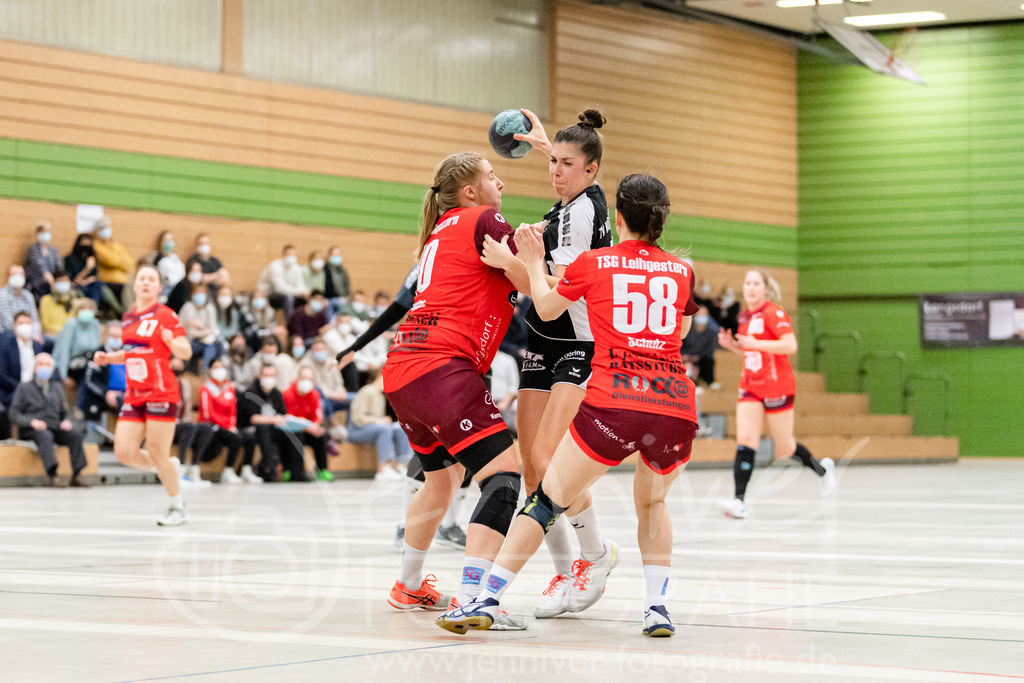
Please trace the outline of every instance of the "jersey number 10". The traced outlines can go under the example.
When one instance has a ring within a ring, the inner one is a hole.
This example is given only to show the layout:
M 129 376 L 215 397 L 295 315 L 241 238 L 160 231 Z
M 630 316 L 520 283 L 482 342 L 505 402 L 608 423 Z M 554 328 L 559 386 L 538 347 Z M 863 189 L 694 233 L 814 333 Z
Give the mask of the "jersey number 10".
M 676 326 L 675 305 L 678 293 L 678 284 L 674 279 L 662 276 L 650 278 L 642 275 L 614 274 L 613 279 L 613 327 L 621 333 L 632 334 L 648 329 L 652 334 L 663 335 L 673 332 Z M 635 289 L 636 284 L 643 286 L 646 282 L 648 292 Z

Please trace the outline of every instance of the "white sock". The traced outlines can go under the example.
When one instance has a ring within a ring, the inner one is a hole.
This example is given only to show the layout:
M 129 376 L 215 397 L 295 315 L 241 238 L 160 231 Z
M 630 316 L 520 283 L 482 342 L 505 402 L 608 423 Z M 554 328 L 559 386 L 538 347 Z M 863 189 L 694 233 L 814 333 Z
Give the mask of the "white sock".
M 667 592 L 670 572 L 671 568 L 667 566 L 657 565 L 644 565 L 643 568 L 646 586 L 645 609 L 649 609 L 655 605 L 665 605 L 667 600 Z
M 517 574 L 494 564 L 491 569 L 483 589 L 480 595 L 480 599 L 493 598 L 499 601 L 511 583 Z
M 599 528 L 593 504 L 575 516 L 566 516 L 569 522 L 575 530 L 580 546 L 582 558 L 588 561 L 593 561 L 602 557 L 606 551 L 603 537 Z
M 170 506 L 177 509 L 184 509 L 184 503 L 183 498 L 181 492 L 178 495 L 170 497 Z
M 481 594 L 483 588 L 483 581 L 488 575 L 492 567 L 493 562 L 480 558 L 466 556 L 461 585 L 457 600 L 460 605 L 465 605 Z
M 568 523 L 562 515 L 548 530 L 544 537 L 544 541 L 551 556 L 557 574 L 570 576 L 572 572 L 571 567 L 575 557 L 569 536 Z
M 423 567 L 427 551 L 415 549 L 406 542 L 403 543 L 402 567 L 401 574 L 399 580 L 406 587 L 412 589 L 417 589 L 421 586 L 423 578 Z
M 467 495 L 467 488 L 461 488 L 456 491 L 441 524 L 442 527 L 448 527 L 456 525 L 458 516 L 461 506 Z

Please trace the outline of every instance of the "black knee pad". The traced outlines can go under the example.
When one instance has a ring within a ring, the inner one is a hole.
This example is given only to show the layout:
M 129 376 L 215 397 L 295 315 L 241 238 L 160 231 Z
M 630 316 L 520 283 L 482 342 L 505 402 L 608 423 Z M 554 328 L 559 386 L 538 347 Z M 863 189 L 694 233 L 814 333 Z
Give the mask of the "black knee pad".
M 481 495 L 469 523 L 481 524 L 502 534 L 506 534 L 513 518 L 521 486 L 521 476 L 514 472 L 499 472 L 486 478 L 480 483 Z
M 529 498 L 526 504 L 519 514 L 530 517 L 540 524 L 545 534 L 558 518 L 566 509 L 554 503 L 542 489 L 542 484 L 539 484 L 537 489 Z

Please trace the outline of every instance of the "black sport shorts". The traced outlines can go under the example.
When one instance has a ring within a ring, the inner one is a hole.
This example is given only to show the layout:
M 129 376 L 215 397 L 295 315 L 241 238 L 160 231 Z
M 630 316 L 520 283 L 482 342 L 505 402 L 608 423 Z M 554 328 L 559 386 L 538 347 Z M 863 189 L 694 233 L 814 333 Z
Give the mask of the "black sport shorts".
M 585 389 L 591 374 L 591 363 L 594 353 L 595 345 L 593 341 L 569 341 L 553 340 L 542 336 L 528 328 L 528 343 L 520 377 L 520 390 L 531 390 L 550 391 L 554 384 L 568 383 Z

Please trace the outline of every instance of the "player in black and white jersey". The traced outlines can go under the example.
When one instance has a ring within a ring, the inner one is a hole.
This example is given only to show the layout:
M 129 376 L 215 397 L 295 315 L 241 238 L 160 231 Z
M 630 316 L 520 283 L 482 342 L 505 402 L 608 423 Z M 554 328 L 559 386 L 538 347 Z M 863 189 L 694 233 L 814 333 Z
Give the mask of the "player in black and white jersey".
M 581 299 L 553 321 L 541 321 L 531 306 L 527 311 L 528 343 L 522 369 L 518 401 L 518 435 L 525 489 L 532 490 L 540 483 L 551 457 L 578 410 L 590 375 L 594 346 L 585 300 Z M 597 131 L 606 121 L 597 110 L 587 110 L 579 116 L 579 123 L 561 129 L 550 143 L 539 120 L 531 111 L 522 110 L 532 123 L 532 130 L 527 135 L 515 135 L 549 156 L 549 173 L 554 188 L 560 199 L 541 221 L 549 284 L 555 287 L 566 267 L 585 251 L 612 245 L 606 197 L 596 180 L 602 157 L 602 141 Z M 535 611 L 536 618 L 554 617 L 568 610 L 570 591 L 582 589 L 576 585 L 581 569 L 603 556 L 608 545 L 601 535 L 592 508 L 587 506 L 580 514 L 567 520 L 577 529 L 581 559 L 574 561 L 566 522 L 559 521 L 544 537 L 557 570 Z M 497 267 L 507 267 L 511 252 L 492 242 L 484 252 L 485 263 Z

